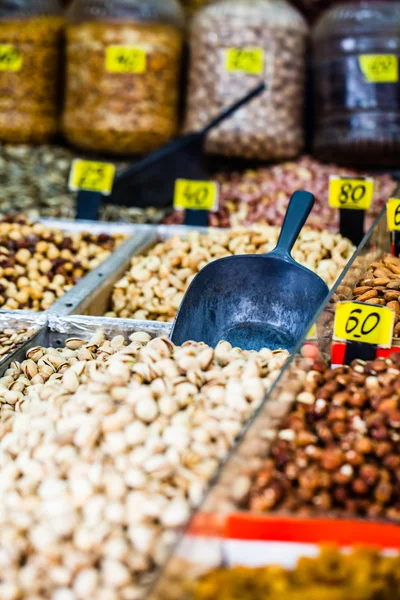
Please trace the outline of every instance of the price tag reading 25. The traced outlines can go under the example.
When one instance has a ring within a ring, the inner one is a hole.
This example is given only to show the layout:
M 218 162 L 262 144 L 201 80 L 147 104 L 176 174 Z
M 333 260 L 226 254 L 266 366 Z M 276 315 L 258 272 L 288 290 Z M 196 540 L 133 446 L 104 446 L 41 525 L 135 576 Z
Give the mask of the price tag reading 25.
M 218 187 L 216 183 L 207 181 L 200 181 L 177 179 L 175 185 L 174 201 L 173 205 L 176 210 L 199 210 L 214 211 L 218 210 Z
M 374 182 L 372 178 L 345 178 L 337 176 L 330 176 L 329 205 L 334 208 L 358 210 L 368 210 L 372 204 L 374 189 Z
M 230 73 L 239 72 L 245 73 L 251 75 L 261 75 L 264 70 L 264 50 L 261 48 L 228 48 L 225 53 L 225 65 L 226 71 Z
M 115 174 L 115 166 L 109 163 L 97 162 L 75 159 L 72 163 L 69 180 L 69 189 L 72 191 L 80 191 L 80 190 L 100 193 L 104 195 L 111 195 Z
M 335 317 L 334 334 L 336 338 L 341 340 L 361 342 L 371 344 L 390 347 L 392 339 L 394 320 L 394 313 L 391 309 L 381 306 L 349 301 L 337 303 Z

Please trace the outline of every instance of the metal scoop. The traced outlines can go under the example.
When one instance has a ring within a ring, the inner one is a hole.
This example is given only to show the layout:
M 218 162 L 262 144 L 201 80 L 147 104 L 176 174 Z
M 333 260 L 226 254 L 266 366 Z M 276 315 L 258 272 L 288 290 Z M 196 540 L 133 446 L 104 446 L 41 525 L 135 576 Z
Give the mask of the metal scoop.
M 227 340 L 234 346 L 249 350 L 259 350 L 263 347 L 292 350 L 301 337 L 317 310 L 329 293 L 329 289 L 322 279 L 311 271 L 295 262 L 290 254 L 294 244 L 314 204 L 314 195 L 304 191 L 296 191 L 291 198 L 276 248 L 266 255 L 244 255 L 222 258 L 207 265 L 198 273 L 185 294 L 172 329 L 171 338 L 177 346 L 188 340 L 202 341 L 215 348 L 220 340 Z

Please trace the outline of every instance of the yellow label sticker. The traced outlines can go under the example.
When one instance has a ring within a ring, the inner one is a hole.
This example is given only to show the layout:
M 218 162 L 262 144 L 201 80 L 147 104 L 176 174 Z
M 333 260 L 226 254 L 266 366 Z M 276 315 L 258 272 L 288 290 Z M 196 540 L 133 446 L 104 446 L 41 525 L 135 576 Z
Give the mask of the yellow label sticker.
M 372 178 L 347 178 L 336 176 L 330 176 L 329 201 L 329 205 L 334 208 L 344 209 L 367 210 L 370 208 L 373 199 L 374 187 L 374 182 Z
M 72 163 L 69 180 L 69 188 L 72 192 L 81 190 L 86 191 L 99 192 L 105 195 L 110 195 L 112 191 L 115 174 L 115 166 L 109 163 L 97 162 L 75 159 Z
M 387 219 L 388 231 L 400 231 L 400 199 L 396 198 L 390 198 L 386 205 L 387 211 Z
M 390 309 L 383 306 L 377 305 L 366 304 L 358 302 L 345 301 L 337 304 L 336 308 L 334 330 L 335 337 L 340 340 L 353 341 L 390 347 L 392 339 L 394 320 L 394 312 Z
M 395 55 L 373 54 L 364 54 L 359 56 L 359 62 L 361 70 L 366 80 L 371 83 L 397 83 L 399 80 L 399 74 L 398 57 Z
M 307 338 L 316 338 L 317 336 L 317 329 L 315 324 L 314 324 L 308 333 Z
M 264 50 L 261 48 L 228 48 L 225 53 L 225 67 L 227 72 L 243 72 L 252 75 L 261 75 L 264 70 Z
M 123 73 L 142 74 L 146 72 L 147 68 L 147 58 L 146 51 L 139 47 L 129 47 L 113 45 L 106 48 L 105 65 L 106 71 L 113 73 Z
M 23 65 L 23 59 L 22 55 L 18 49 L 14 45 L 8 44 L 2 44 L 0 47 L 0 71 L 8 71 L 17 72 L 21 70 Z
M 174 208 L 178 210 L 201 210 L 214 211 L 218 209 L 218 187 L 216 183 L 207 181 L 199 181 L 178 179 L 175 184 L 174 201 Z

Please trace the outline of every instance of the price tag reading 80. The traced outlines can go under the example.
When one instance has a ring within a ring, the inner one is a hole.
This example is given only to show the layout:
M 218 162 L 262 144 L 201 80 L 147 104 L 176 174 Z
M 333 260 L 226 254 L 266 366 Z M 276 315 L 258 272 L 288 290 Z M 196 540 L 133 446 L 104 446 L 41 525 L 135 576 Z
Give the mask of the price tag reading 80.
M 335 338 L 341 340 L 361 342 L 371 344 L 390 347 L 392 339 L 394 320 L 394 312 L 390 309 L 382 306 L 353 302 L 339 302 L 336 307 L 334 331 Z
M 330 176 L 329 201 L 329 205 L 334 208 L 358 210 L 368 210 L 372 204 L 374 189 L 374 182 L 372 178 L 347 178 L 336 176 Z
M 387 203 L 387 219 L 388 231 L 400 231 L 400 199 L 395 198 L 391 198 Z
M 397 83 L 399 80 L 399 72 L 398 57 L 395 55 L 373 54 L 364 54 L 359 56 L 359 64 L 362 72 L 367 82 L 372 83 Z
M 177 179 L 175 185 L 174 201 L 173 205 L 176 210 L 201 210 L 214 211 L 218 210 L 218 187 L 216 183 L 207 181 L 200 181 Z
M 72 163 L 69 181 L 69 189 L 72 191 L 85 191 L 98 192 L 104 195 L 110 195 L 112 191 L 115 174 L 115 165 L 108 163 L 96 162 L 77 159 Z

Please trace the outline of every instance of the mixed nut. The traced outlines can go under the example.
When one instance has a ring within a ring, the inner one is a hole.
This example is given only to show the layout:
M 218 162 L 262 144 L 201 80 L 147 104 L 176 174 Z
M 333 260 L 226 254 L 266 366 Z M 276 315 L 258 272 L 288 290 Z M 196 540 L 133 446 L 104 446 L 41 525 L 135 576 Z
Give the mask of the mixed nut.
M 112 310 L 106 315 L 144 320 L 172 321 L 187 288 L 199 270 L 211 261 L 225 256 L 255 253 L 267 253 L 275 247 L 280 229 L 275 227 L 256 226 L 252 228 L 225 231 L 215 230 L 205 234 L 190 231 L 184 238 L 178 235 L 159 243 L 144 256 L 136 256 L 132 258 L 130 271 L 115 285 L 112 297 Z M 292 254 L 297 261 L 320 275 L 329 285 L 333 284 L 355 250 L 348 240 L 339 235 L 305 229 L 301 233 Z
M 23 596 L 68 600 L 91 598 L 120 600 L 142 598 L 157 568 L 165 562 L 169 548 L 194 507 L 202 500 L 207 484 L 235 441 L 245 423 L 260 403 L 288 357 L 288 352 L 266 350 L 245 352 L 222 341 L 214 350 L 201 343 L 188 342 L 177 348 L 166 338 L 150 339 L 149 333 L 135 332 L 128 343 L 121 334 L 109 340 L 99 331 L 88 341 L 77 338 L 68 339 L 62 349 L 36 347 L 31 349 L 22 363 L 12 363 L 0 382 L 0 597 L 14 600 Z
M 371 304 L 385 306 L 393 311 L 395 315 L 393 336 L 398 339 L 400 335 L 400 258 L 393 256 L 389 254 L 385 254 L 380 261 L 373 262 L 352 291 L 352 296 L 354 300 Z
M 328 514 L 385 518 L 400 522 L 400 354 L 392 354 L 390 358 L 365 362 L 357 359 L 350 365 L 330 370 L 317 361 L 305 377 L 304 383 L 291 410 L 282 420 L 277 431 L 270 431 L 273 442 L 268 456 L 243 500 L 253 511 L 289 510 L 299 515 Z
M 85 232 L 68 233 L 55 228 L 48 227 L 39 222 L 31 222 L 23 215 L 0 217 L 0 308 L 9 310 L 24 309 L 36 311 L 45 311 L 88 272 L 96 267 L 107 258 L 114 249 L 124 240 L 124 236 L 118 234 L 111 236 L 107 234 L 96 235 Z

